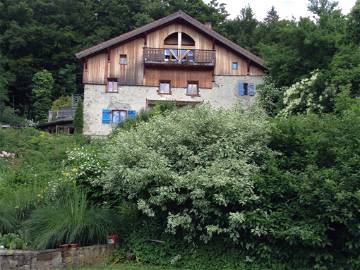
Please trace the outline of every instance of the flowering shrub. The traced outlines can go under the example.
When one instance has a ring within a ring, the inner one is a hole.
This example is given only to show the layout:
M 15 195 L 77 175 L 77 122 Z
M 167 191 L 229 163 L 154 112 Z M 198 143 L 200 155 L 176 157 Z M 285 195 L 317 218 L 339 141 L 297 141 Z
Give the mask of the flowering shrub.
M 6 151 L 0 151 L 0 158 L 15 158 L 16 154 L 15 156 L 15 153 L 11 153 Z
M 100 158 L 99 154 L 95 148 L 86 147 L 86 148 L 82 146 L 74 149 L 67 152 L 67 169 L 63 174 L 69 179 L 74 181 L 83 182 L 87 182 L 92 185 L 98 185 L 98 180 L 102 175 L 106 164 Z
M 142 212 L 150 218 L 161 218 L 165 224 L 166 231 L 173 234 L 183 232 L 186 239 L 190 240 L 197 238 L 207 241 L 217 234 L 230 235 L 235 241 L 241 236 L 237 232 L 242 225 L 241 214 L 244 206 L 251 204 L 258 199 L 254 191 L 252 178 L 258 170 L 257 163 L 266 149 L 268 137 L 269 126 L 263 113 L 256 110 L 243 112 L 239 109 L 231 111 L 215 110 L 205 106 L 194 108 L 188 108 L 175 111 L 164 116 L 155 116 L 148 122 L 140 123 L 134 130 L 119 130 L 117 135 L 108 143 L 104 152 L 104 160 L 111 160 L 111 166 L 107 166 L 105 175 L 101 180 L 108 191 L 114 193 L 118 196 L 134 201 Z
M 305 78 L 289 87 L 284 93 L 283 99 L 284 107 L 279 114 L 281 116 L 287 116 L 302 113 L 323 112 L 326 107 L 325 105 L 328 100 L 333 98 L 335 94 L 334 88 L 330 86 L 325 87 L 325 89 L 321 93 L 317 93 L 321 90 L 322 87 L 316 86 L 317 81 L 319 78 L 319 71 L 315 71 L 311 73 L 310 78 Z

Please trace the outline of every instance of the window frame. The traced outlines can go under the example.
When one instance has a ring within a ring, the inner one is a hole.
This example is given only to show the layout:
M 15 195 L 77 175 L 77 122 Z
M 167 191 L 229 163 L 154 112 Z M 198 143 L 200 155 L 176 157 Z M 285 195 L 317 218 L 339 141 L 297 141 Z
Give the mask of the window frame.
M 186 95 L 189 96 L 200 96 L 199 91 L 199 81 L 188 81 L 187 84 L 186 91 Z M 190 93 L 189 93 L 188 89 L 189 91 L 189 86 L 190 84 L 195 85 L 197 86 L 196 90 L 196 94 Z
M 159 84 L 158 94 L 165 95 L 171 95 L 172 93 L 171 84 L 171 80 L 161 80 L 160 79 Z M 161 84 L 164 84 L 165 83 L 169 84 L 169 93 L 162 93 L 161 90 Z
M 120 65 L 127 65 L 127 54 L 120 54 L 119 59 Z M 125 63 L 122 62 L 122 59 L 125 59 Z
M 116 110 L 111 110 L 110 118 L 110 122 L 112 125 L 117 124 L 115 125 L 119 125 L 122 121 L 118 123 L 114 122 L 113 121 L 114 112 L 120 112 L 118 113 L 124 112 L 126 113 L 126 117 L 123 121 L 128 117 L 128 112 L 127 110 L 119 109 L 114 109 Z
M 119 85 L 118 78 L 107 78 L 106 89 L 106 93 L 118 93 L 118 87 Z M 112 89 L 114 89 L 114 82 L 116 82 L 116 90 L 109 91 L 109 83 L 112 83 Z
M 239 69 L 239 62 L 235 61 L 233 61 L 232 64 L 232 70 L 234 71 Z M 234 65 L 236 65 L 236 68 L 234 68 Z

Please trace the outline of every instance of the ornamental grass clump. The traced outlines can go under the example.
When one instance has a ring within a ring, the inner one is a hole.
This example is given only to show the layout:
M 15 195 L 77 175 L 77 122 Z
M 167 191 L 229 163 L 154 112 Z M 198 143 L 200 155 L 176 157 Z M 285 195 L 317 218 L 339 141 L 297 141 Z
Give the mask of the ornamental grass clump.
M 105 208 L 90 206 L 83 192 L 73 188 L 68 189 L 63 195 L 59 196 L 59 200 L 51 203 L 44 207 L 36 209 L 31 215 L 25 226 L 29 240 L 33 247 L 40 249 L 57 247 L 62 244 L 69 243 L 76 243 L 82 245 L 105 243 L 108 234 L 114 232 L 116 221 L 116 216 L 112 210 Z
M 242 211 L 246 205 L 254 203 L 258 198 L 254 191 L 253 184 L 253 176 L 258 172 L 261 159 L 267 148 L 269 125 L 263 112 L 254 109 L 244 112 L 239 108 L 231 111 L 213 109 L 207 106 L 201 106 L 194 108 L 185 108 L 163 115 L 154 116 L 149 122 L 140 123 L 132 130 L 119 130 L 105 149 L 105 160 L 111 160 L 111 166 L 108 166 L 101 181 L 107 190 L 122 198 L 135 202 L 145 216 L 158 218 L 163 221 L 165 231 L 172 234 L 181 233 L 188 240 L 200 239 L 207 242 L 215 235 L 225 235 L 236 241 L 240 236 L 238 232 L 242 225 Z

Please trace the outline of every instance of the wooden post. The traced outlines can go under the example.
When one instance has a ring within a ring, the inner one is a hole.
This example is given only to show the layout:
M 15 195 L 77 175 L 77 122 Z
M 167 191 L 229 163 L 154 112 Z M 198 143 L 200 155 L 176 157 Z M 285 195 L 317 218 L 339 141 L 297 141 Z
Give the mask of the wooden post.
M 181 51 L 182 37 L 182 32 L 178 32 L 178 59 L 181 59 Z

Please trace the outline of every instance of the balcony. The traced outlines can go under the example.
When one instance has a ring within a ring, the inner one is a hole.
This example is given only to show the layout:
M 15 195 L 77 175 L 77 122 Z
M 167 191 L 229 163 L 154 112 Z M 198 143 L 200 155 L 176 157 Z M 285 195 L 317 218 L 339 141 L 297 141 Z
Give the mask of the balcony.
M 214 50 L 185 49 L 158 48 L 144 48 L 144 65 L 162 65 L 185 66 L 212 67 L 212 69 L 215 65 L 216 59 L 216 54 Z
M 49 111 L 48 120 L 48 122 L 58 121 L 62 121 L 73 120 L 75 114 L 76 108 L 77 107 L 63 107 L 56 111 Z

